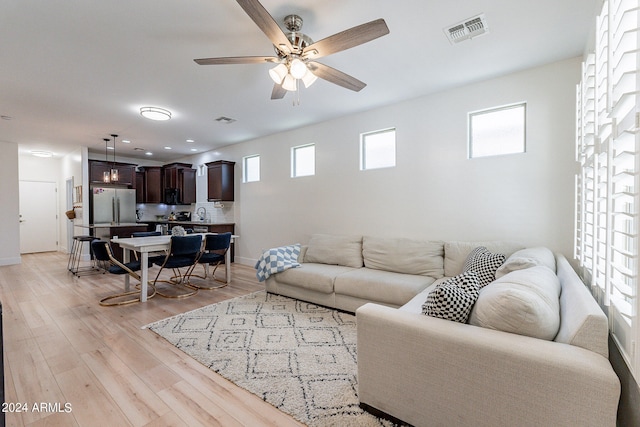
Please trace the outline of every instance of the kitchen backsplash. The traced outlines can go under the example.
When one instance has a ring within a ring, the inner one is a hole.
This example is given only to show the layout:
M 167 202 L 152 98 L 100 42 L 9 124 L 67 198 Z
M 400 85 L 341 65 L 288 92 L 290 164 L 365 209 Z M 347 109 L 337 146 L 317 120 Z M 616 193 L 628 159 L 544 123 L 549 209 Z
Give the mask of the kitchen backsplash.
M 161 215 L 167 218 L 171 212 L 177 213 L 183 211 L 187 211 L 191 212 L 192 221 L 198 221 L 198 216 L 196 213 L 200 207 L 205 208 L 205 214 L 206 222 L 221 223 L 235 223 L 234 202 L 215 203 L 213 202 L 200 202 L 189 205 L 177 205 L 155 204 L 138 204 L 137 209 L 141 214 L 140 221 L 153 221 L 157 219 L 156 216 Z

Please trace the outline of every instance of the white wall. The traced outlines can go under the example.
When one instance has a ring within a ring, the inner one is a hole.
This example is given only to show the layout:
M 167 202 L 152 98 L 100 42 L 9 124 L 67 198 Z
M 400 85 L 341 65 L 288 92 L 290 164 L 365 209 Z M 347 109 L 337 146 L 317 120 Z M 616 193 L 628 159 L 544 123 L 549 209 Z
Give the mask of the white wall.
M 66 253 L 70 251 L 72 243 L 67 240 L 67 229 L 69 222 L 65 214 L 67 207 L 66 180 L 73 180 L 73 187 L 82 186 L 85 194 L 89 192 L 83 181 L 83 158 L 86 158 L 86 147 L 81 147 L 65 156 L 61 160 L 59 195 L 59 203 L 60 209 L 59 220 L 59 250 Z M 83 221 L 84 194 L 83 198 L 79 200 L 75 204 L 76 219 L 72 220 L 74 224 L 82 225 Z M 72 235 L 87 234 L 87 229 L 83 229 L 75 226 Z M 74 206 L 73 199 L 69 203 Z
M 517 241 L 527 245 L 545 245 L 570 257 L 572 253 L 574 197 L 575 84 L 579 81 L 580 57 L 354 115 L 238 144 L 190 158 L 194 165 L 220 159 L 236 161 L 236 232 L 241 236 L 236 247 L 236 260 L 250 265 L 266 248 L 294 242 L 307 243 L 312 233 L 361 234 L 447 240 L 473 240 L 496 239 Z M 467 112 L 527 101 L 527 153 L 471 160 L 467 159 Z M 397 127 L 397 167 L 370 171 L 359 171 L 359 133 Z M 307 143 L 316 143 L 316 176 L 290 179 L 290 147 Z M 261 155 L 261 182 L 241 184 L 241 158 L 253 154 Z M 206 180 L 198 178 L 198 201 L 205 197 Z
M 20 256 L 19 233 L 19 199 L 18 190 L 19 186 L 18 149 L 18 144 L 10 143 L 0 141 L 0 173 L 0 211 L 0 237 L 2 235 L 0 247 L 0 265 L 20 264 L 21 260 Z

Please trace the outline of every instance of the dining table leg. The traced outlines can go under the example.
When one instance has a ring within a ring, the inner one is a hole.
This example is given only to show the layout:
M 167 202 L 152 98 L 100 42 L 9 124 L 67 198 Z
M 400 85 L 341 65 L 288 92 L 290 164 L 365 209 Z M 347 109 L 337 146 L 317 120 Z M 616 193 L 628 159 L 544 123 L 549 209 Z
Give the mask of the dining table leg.
M 123 261 L 126 265 L 130 260 L 130 250 L 125 248 L 123 248 Z M 125 292 L 129 292 L 130 290 L 130 279 L 129 274 L 125 274 L 124 281 L 125 279 Z
M 148 278 L 148 263 L 149 253 L 145 251 L 141 253 L 141 291 L 140 302 L 147 302 Z

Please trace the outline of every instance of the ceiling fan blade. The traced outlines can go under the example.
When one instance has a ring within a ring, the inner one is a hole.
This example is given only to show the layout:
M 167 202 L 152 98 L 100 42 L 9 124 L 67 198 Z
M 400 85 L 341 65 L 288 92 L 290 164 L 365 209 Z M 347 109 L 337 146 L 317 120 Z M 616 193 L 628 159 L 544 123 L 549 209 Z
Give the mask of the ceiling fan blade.
M 285 90 L 282 86 L 282 85 L 275 83 L 277 84 L 274 84 L 272 92 L 271 97 L 272 100 L 281 99 L 286 95 L 287 90 Z
M 243 57 L 228 57 L 210 58 L 194 59 L 195 62 L 200 65 L 211 65 L 234 64 L 250 64 L 270 62 L 277 62 L 279 58 L 271 56 L 245 56 Z
M 269 39 L 274 45 L 284 51 L 289 52 L 293 51 L 292 45 L 282 30 L 273 18 L 262 5 L 258 0 L 237 0 L 238 3 L 242 8 Z
M 331 67 L 317 62 L 307 63 L 312 73 L 318 77 L 340 86 L 357 92 L 364 88 L 367 84 L 349 75 Z
M 323 39 L 308 46 L 304 49 L 303 56 L 312 60 L 335 53 L 366 43 L 389 33 L 389 30 L 384 19 L 379 19 L 351 28 Z

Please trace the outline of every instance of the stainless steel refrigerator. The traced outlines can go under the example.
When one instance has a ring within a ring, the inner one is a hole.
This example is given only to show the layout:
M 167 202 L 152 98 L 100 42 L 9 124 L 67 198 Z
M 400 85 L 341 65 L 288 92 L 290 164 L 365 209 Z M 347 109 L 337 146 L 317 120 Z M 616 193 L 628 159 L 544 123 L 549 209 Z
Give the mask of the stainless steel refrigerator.
M 92 190 L 92 220 L 94 224 L 111 223 L 109 224 L 132 223 L 136 222 L 136 189 L 104 187 L 94 187 Z

